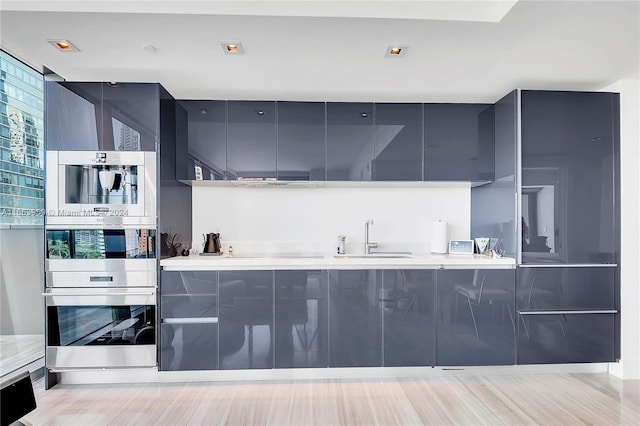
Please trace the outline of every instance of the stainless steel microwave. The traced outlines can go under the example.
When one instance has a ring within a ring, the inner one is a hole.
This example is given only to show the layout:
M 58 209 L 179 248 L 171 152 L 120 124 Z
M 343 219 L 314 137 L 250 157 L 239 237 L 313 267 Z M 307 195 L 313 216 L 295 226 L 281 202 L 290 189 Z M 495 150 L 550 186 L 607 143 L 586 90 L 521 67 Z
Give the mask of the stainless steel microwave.
M 96 218 L 103 219 L 108 218 L 120 219 L 120 223 L 127 223 L 128 218 L 157 217 L 156 189 L 157 185 L 157 154 L 153 152 L 112 151 L 108 152 L 78 151 L 46 151 L 46 223 L 91 223 Z
M 155 227 L 142 228 L 135 226 L 115 226 L 100 228 L 78 225 L 71 227 L 48 225 L 46 231 L 46 259 L 45 263 L 47 287 L 83 287 L 87 288 L 104 287 L 157 287 L 157 276 L 156 232 Z

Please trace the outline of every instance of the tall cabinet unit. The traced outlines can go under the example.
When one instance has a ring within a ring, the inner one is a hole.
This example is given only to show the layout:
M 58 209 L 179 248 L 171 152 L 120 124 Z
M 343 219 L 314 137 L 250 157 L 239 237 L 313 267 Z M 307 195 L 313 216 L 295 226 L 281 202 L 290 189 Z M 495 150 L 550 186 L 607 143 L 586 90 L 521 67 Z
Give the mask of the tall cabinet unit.
M 158 233 L 159 139 L 176 132 L 163 121 L 171 121 L 172 96 L 160 85 L 152 83 L 50 82 L 46 84 L 46 154 L 45 281 L 45 312 L 47 388 L 55 384 L 60 377 L 70 371 L 133 368 L 153 368 L 157 367 L 159 335 L 157 302 L 159 242 Z
M 618 358 L 619 257 L 619 94 L 609 93 L 535 91 L 521 91 L 519 95 L 520 119 L 518 207 L 518 270 L 516 283 L 518 323 L 518 363 L 608 362 Z

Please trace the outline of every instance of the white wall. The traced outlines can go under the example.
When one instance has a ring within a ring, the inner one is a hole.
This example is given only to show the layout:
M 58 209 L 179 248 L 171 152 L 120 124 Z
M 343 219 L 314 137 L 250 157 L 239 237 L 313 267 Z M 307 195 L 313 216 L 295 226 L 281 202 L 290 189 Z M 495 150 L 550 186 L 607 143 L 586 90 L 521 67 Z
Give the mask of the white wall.
M 0 229 L 0 334 L 44 334 L 44 303 L 41 294 L 44 288 L 44 259 L 44 232 L 42 228 L 32 228 L 28 229 Z
M 449 238 L 468 239 L 470 231 L 470 189 L 468 184 L 452 184 L 435 187 L 357 187 L 284 188 L 218 187 L 192 187 L 194 247 L 201 249 L 202 233 L 220 232 L 224 251 L 231 244 L 234 248 L 234 253 L 251 252 L 269 253 L 280 252 L 314 252 L 327 254 L 335 252 L 337 236 L 343 234 L 347 236 L 346 245 L 347 253 L 363 253 L 364 226 L 366 219 L 373 219 L 375 223 L 371 227 L 370 240 L 381 244 L 379 250 L 427 253 L 429 249 L 432 222 L 440 219 L 449 222 Z
M 636 79 L 625 79 L 603 89 L 603 91 L 621 92 L 621 146 L 620 150 L 621 164 L 621 311 L 621 363 L 609 365 L 611 374 L 626 379 L 640 379 L 640 219 L 640 172 L 638 166 L 640 162 L 640 81 Z

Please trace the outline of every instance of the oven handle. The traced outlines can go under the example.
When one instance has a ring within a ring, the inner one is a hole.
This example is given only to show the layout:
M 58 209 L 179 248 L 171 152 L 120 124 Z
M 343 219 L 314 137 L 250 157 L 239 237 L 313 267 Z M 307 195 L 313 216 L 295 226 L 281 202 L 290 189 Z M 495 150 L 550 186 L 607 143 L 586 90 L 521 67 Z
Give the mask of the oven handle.
M 152 296 L 156 294 L 153 292 L 121 292 L 117 293 L 112 293 L 41 293 L 41 295 L 45 297 L 64 296 Z

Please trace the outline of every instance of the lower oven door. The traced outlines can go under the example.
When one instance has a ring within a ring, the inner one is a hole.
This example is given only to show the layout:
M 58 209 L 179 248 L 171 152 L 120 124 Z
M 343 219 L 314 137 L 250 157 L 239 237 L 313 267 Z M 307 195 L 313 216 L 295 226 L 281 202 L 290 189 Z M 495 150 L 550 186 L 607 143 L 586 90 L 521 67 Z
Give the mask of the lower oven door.
M 156 367 L 156 288 L 88 288 L 84 289 L 70 288 L 67 289 L 49 289 L 43 294 L 46 299 L 46 366 L 53 371 L 67 369 L 90 368 Z

